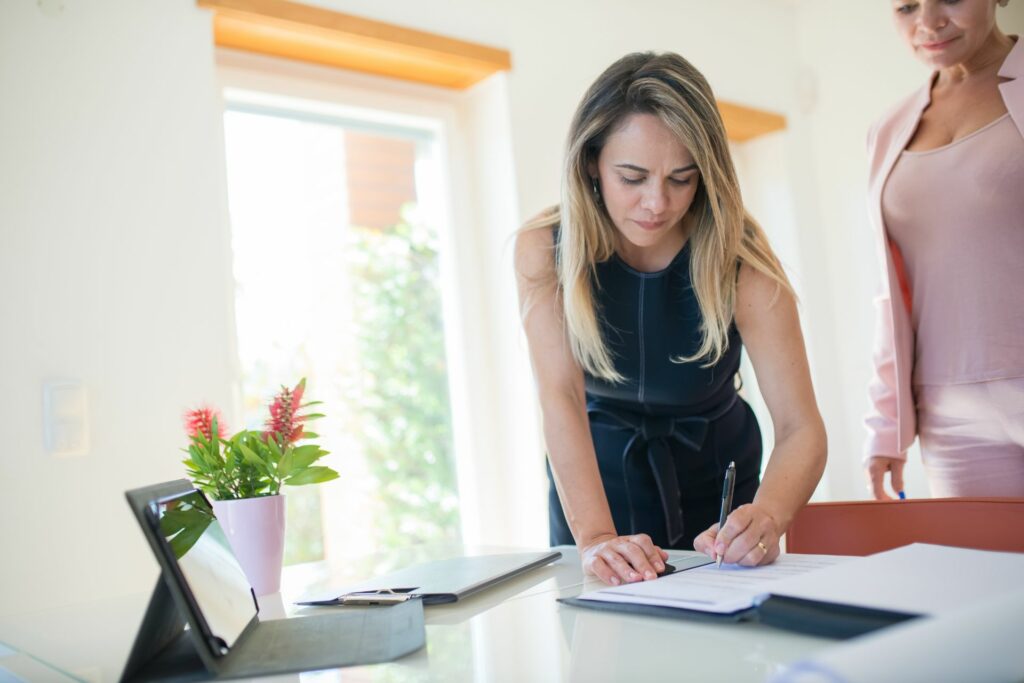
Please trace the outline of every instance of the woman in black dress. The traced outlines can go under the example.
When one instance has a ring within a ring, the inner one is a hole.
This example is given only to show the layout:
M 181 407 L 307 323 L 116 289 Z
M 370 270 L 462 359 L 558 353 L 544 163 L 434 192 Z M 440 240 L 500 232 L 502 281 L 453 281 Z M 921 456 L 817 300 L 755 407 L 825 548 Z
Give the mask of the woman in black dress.
M 587 91 L 574 117 L 568 140 L 561 203 L 524 227 L 516 241 L 516 268 L 523 319 L 540 396 L 551 474 L 551 543 L 577 543 L 585 570 L 612 584 L 654 578 L 664 567 L 664 547 L 699 550 L 727 562 L 756 566 L 776 559 L 780 540 L 795 512 L 807 502 L 823 471 L 826 449 L 824 428 L 814 398 L 792 289 L 761 229 L 744 210 L 723 126 L 709 85 L 690 64 L 674 53 L 627 55 L 607 69 Z M 763 482 L 759 482 L 762 443 L 756 419 L 734 386 L 743 342 L 747 347 L 773 420 L 777 440 Z M 722 478 L 730 460 L 738 465 L 734 510 L 720 533 L 717 524 Z

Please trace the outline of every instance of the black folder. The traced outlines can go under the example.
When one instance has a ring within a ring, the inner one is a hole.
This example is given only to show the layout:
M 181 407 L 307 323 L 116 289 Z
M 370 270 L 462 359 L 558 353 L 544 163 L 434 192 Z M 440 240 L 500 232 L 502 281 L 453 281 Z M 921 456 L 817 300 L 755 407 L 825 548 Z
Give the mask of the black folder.
M 595 610 L 715 623 L 757 622 L 786 630 L 835 639 L 852 638 L 914 618 L 921 615 L 903 612 L 804 599 L 790 596 L 768 594 L 749 606 L 729 613 L 712 612 L 685 608 L 643 604 L 634 602 L 617 602 L 583 599 L 576 597 L 558 599 L 563 604 Z M 679 570 L 683 572 L 710 564 L 710 560 L 698 560 Z
M 824 603 L 781 596 L 771 596 L 758 606 L 726 614 L 713 613 L 663 606 L 654 606 L 632 603 L 608 602 L 575 598 L 562 598 L 557 602 L 576 607 L 640 615 L 716 623 L 758 622 L 771 626 L 795 632 L 833 639 L 849 639 L 921 616 L 912 614 L 829 603 Z

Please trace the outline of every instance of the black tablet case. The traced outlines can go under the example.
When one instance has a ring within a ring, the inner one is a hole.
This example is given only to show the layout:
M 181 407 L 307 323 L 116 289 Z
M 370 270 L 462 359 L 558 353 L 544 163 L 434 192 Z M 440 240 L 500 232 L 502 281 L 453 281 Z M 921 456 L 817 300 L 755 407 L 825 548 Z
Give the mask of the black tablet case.
M 149 520 L 145 509 L 154 501 L 189 493 L 194 489 L 186 479 L 127 491 L 126 497 L 162 570 L 122 676 L 122 681 L 195 681 L 279 674 L 389 661 L 422 648 L 425 643 L 423 605 L 418 599 L 387 607 L 346 607 L 307 617 L 263 621 L 253 618 L 227 655 L 216 655 L 202 637 L 192 613 L 198 607 L 174 566 L 166 544 Z

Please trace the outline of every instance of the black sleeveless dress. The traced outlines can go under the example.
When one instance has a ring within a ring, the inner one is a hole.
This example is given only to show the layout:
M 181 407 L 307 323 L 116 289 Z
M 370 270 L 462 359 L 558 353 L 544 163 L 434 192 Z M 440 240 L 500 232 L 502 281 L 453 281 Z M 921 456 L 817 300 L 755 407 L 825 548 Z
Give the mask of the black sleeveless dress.
M 690 249 L 688 240 L 666 269 L 652 273 L 637 272 L 616 255 L 596 267 L 595 296 L 603 337 L 625 382 L 616 385 L 587 374 L 585 380 L 589 424 L 603 483 L 617 533 L 646 533 L 662 548 L 693 549 L 694 538 L 719 519 L 723 475 L 730 461 L 736 462 L 737 473 L 733 507 L 751 502 L 759 484 L 762 444 L 758 423 L 749 405 L 738 396 L 735 384 L 742 343 L 734 323 L 730 328 L 728 351 L 714 367 L 703 367 L 704 361 L 679 363 L 671 359 L 692 354 L 699 348 L 701 316 L 690 278 Z M 552 545 L 575 544 L 554 486 L 549 464 L 550 538 Z

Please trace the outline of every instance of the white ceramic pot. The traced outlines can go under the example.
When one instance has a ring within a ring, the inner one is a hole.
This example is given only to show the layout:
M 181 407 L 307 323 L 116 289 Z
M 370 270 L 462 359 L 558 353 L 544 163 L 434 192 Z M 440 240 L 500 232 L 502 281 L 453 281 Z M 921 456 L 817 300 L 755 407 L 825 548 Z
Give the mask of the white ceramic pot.
M 283 495 L 260 497 L 234 500 L 212 501 L 214 512 L 231 545 L 232 549 L 257 596 L 279 592 L 284 546 L 285 518 L 285 499 Z

